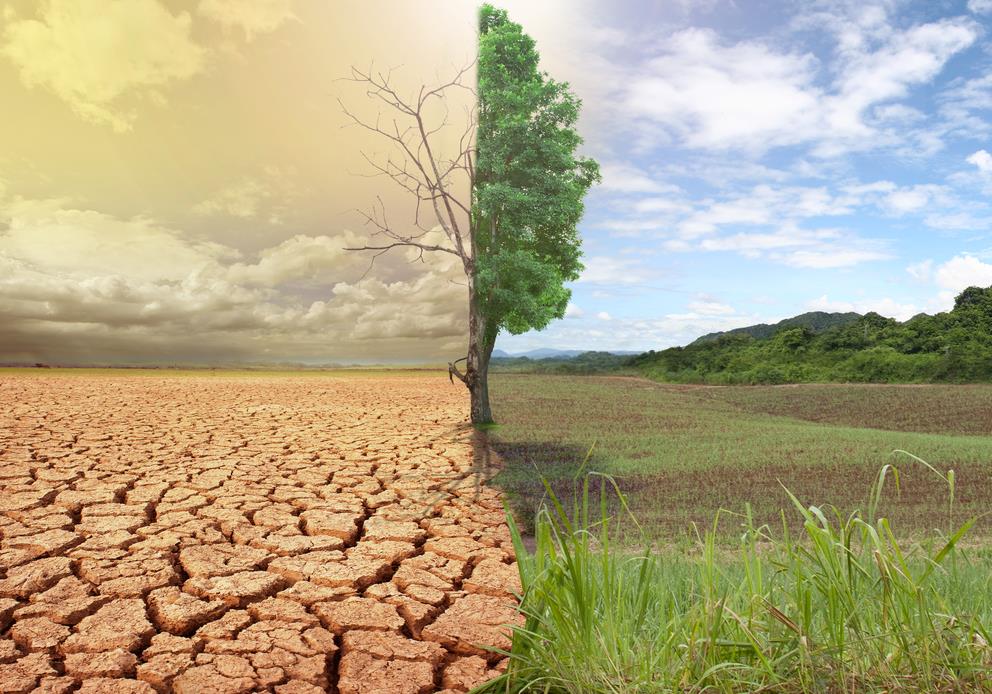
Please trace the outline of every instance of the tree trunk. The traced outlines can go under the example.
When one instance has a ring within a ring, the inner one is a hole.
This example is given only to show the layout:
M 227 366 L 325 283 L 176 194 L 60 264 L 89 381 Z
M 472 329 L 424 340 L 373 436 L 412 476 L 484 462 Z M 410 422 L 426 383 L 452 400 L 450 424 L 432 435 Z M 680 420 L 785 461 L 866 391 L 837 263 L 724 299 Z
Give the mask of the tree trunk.
M 476 298 L 474 284 L 470 280 L 469 295 L 469 341 L 466 362 L 465 383 L 470 392 L 471 403 L 470 408 L 472 424 L 487 424 L 493 421 L 489 400 L 488 377 L 489 364 L 495 341 L 495 336 L 490 334 L 486 320 L 481 311 Z

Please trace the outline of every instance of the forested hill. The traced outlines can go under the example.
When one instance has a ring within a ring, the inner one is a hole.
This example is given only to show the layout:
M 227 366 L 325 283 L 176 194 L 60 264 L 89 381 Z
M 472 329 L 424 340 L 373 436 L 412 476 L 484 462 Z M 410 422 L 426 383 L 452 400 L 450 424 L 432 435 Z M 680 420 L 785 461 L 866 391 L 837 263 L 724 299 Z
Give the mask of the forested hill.
M 840 313 L 831 313 L 816 311 L 804 313 L 772 324 L 763 323 L 722 332 L 710 333 L 699 338 L 691 344 L 695 344 L 713 341 L 725 335 L 748 335 L 757 339 L 766 339 L 782 329 L 794 327 L 806 327 L 815 335 L 833 327 L 846 325 L 861 319 L 862 315 L 854 312 Z
M 657 380 L 692 383 L 885 382 L 959 382 L 992 381 L 992 288 L 971 287 L 959 294 L 951 311 L 934 315 L 920 314 L 903 323 L 871 312 L 820 330 L 812 325 L 780 323 L 771 331 L 732 331 L 709 339 L 703 338 L 687 346 L 648 352 L 630 359 L 625 365 Z M 824 316 L 843 316 L 851 314 L 820 314 Z

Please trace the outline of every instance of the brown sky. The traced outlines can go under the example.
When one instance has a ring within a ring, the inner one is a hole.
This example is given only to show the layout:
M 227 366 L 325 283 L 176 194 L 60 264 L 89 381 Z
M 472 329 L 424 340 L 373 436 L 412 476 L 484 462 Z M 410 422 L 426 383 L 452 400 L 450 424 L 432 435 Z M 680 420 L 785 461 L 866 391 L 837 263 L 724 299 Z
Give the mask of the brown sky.
M 459 270 L 440 257 L 425 268 L 398 254 L 361 279 L 369 261 L 340 249 L 365 233 L 354 210 L 383 195 L 394 219 L 409 214 L 405 202 L 385 180 L 365 178 L 361 152 L 382 153 L 384 147 L 357 128 L 346 128 L 338 97 L 365 115 L 374 115 L 363 92 L 340 80 L 353 64 L 393 67 L 396 83 L 406 90 L 445 76 L 474 57 L 474 8 L 471 2 L 330 2 L 303 0 L 13 0 L 0 13 L 0 92 L 3 96 L 4 127 L 0 129 L 0 360 L 86 363 L 403 360 L 446 359 L 463 349 L 463 287 L 456 283 Z

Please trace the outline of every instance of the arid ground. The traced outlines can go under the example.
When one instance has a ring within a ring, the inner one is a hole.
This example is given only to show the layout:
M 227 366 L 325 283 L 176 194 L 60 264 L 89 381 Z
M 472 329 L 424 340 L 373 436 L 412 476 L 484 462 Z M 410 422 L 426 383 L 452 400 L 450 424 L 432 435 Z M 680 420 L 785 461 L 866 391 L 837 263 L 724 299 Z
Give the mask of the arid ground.
M 0 371 L 0 691 L 162 692 L 403 693 L 462 692 L 496 674 L 501 658 L 485 646 L 509 647 L 506 624 L 517 620 L 511 593 L 519 588 L 500 496 L 480 483 L 486 472 L 475 460 L 465 389 L 436 373 L 270 375 Z

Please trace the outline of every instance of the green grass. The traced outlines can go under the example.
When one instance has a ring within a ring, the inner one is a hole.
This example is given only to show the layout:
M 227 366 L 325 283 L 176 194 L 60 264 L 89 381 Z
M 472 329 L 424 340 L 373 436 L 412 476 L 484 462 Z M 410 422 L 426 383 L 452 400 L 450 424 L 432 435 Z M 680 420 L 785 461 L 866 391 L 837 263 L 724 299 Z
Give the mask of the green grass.
M 545 493 L 538 479 L 544 476 L 561 493 L 594 444 L 588 469 L 613 476 L 650 537 L 661 544 L 689 542 L 694 536 L 693 526 L 708 526 L 718 509 L 740 509 L 750 502 L 756 524 L 779 524 L 781 510 L 791 506 L 782 484 L 812 505 L 834 504 L 843 514 L 865 506 L 865 494 L 881 464 L 894 463 L 901 473 L 898 495 L 894 489 L 886 512 L 904 536 L 925 534 L 985 513 L 992 498 L 992 438 L 989 434 L 992 386 L 924 386 L 900 388 L 853 386 L 799 386 L 780 388 L 667 386 L 630 378 L 494 375 L 491 386 L 494 413 L 501 426 L 487 434 L 504 467 L 495 481 L 507 491 L 512 505 L 523 523 L 532 518 Z M 897 449 L 911 451 L 944 472 L 955 470 L 957 502 L 949 517 L 941 478 L 904 456 L 892 454 Z M 742 531 L 740 518 L 726 514 L 717 531 L 722 543 L 733 541 Z M 992 524 L 983 516 L 970 535 L 974 543 L 990 534 Z M 801 529 L 793 513 L 792 530 Z
M 891 469 L 883 468 L 872 488 L 865 513 L 846 516 L 826 507 L 807 506 L 791 496 L 789 514 L 797 517 L 803 530 L 795 538 L 785 524 L 777 531 L 758 525 L 746 510 L 742 536 L 732 554 L 719 551 L 712 532 L 699 540 L 699 555 L 632 553 L 613 545 L 608 485 L 602 485 L 599 505 L 586 480 L 572 509 L 564 509 L 549 486 L 549 502 L 537 513 L 535 549 L 528 552 L 515 526 L 513 532 L 524 590 L 521 605 L 527 624 L 515 630 L 507 673 L 477 691 L 486 693 L 511 692 L 598 694 L 685 692 L 992 692 L 992 653 L 988 628 L 992 621 L 992 577 L 989 564 L 956 547 L 969 526 L 916 543 L 901 543 L 884 516 L 883 486 L 892 480 Z
M 899 385 L 823 384 L 796 386 L 713 387 L 686 387 L 686 392 L 696 396 L 729 403 L 747 412 L 786 416 L 811 421 L 901 431 L 945 434 L 992 435 L 992 385 Z

